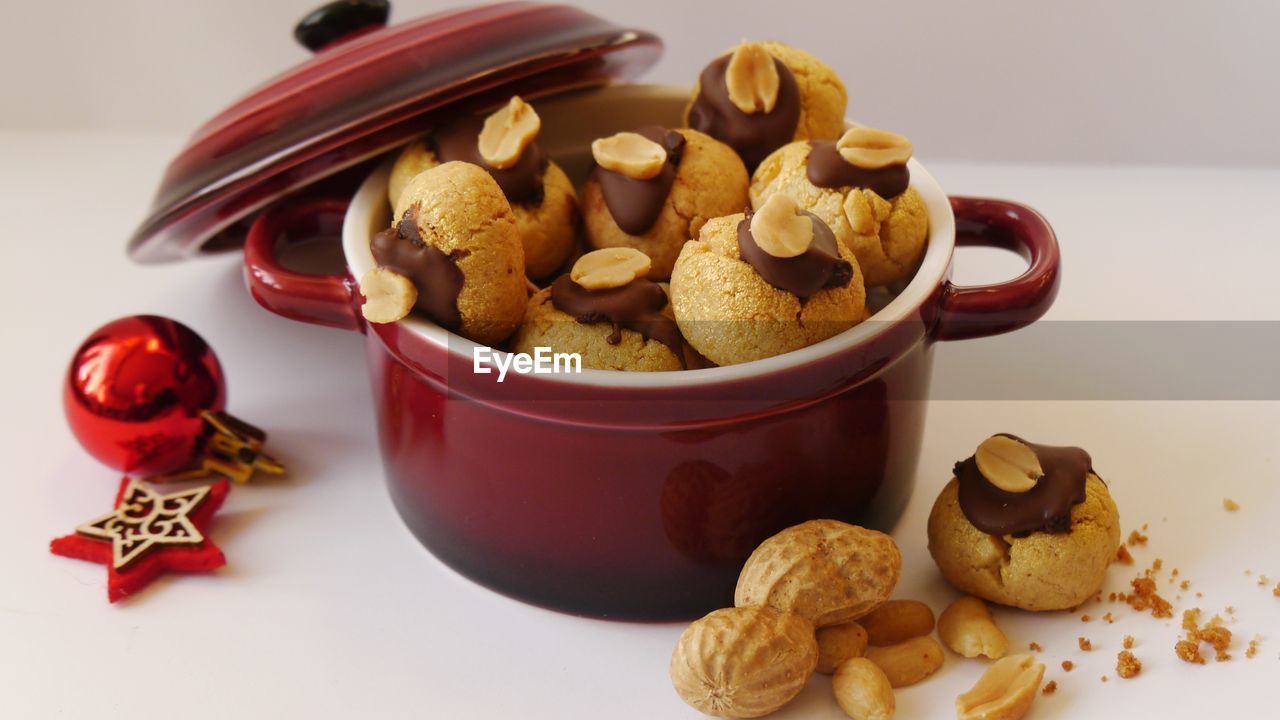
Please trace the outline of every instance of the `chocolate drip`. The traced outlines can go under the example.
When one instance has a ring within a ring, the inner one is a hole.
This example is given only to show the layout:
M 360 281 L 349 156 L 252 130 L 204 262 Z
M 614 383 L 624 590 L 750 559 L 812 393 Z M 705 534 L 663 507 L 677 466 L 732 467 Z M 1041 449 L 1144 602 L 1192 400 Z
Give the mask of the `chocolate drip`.
M 657 220 L 669 194 L 683 153 L 685 139 L 680 133 L 658 126 L 647 126 L 634 131 L 662 146 L 667 150 L 667 162 L 656 177 L 646 180 L 637 180 L 617 172 L 594 166 L 590 177 L 600 184 L 604 201 L 618 227 L 630 235 L 641 235 L 647 232 Z
M 810 183 L 818 187 L 831 188 L 854 187 L 871 190 L 882 198 L 890 199 L 904 193 L 909 184 L 909 170 L 905 164 L 890 165 L 879 169 L 869 170 L 858 167 L 846 161 L 839 152 L 835 141 L 825 140 L 810 141 L 810 150 L 807 166 L 807 175 Z
M 457 330 L 461 325 L 462 319 L 457 306 L 457 300 L 463 286 L 464 276 L 452 255 L 447 255 L 435 246 L 426 243 L 421 236 L 417 221 L 419 206 L 415 204 L 408 208 L 396 225 L 375 235 L 370 246 L 375 261 L 380 265 L 408 277 L 417 289 L 418 297 L 415 307 L 440 326 L 450 330 Z
M 804 211 L 804 215 L 811 219 L 813 227 L 813 239 L 809 247 L 797 257 L 781 258 L 769 254 L 759 247 L 751 233 L 750 226 L 753 213 L 748 213 L 738 226 L 738 247 L 742 259 L 749 264 L 772 286 L 806 299 L 821 289 L 847 286 L 852 279 L 853 269 L 850 262 L 840 257 L 836 239 L 827 224 L 811 213 Z
M 1044 474 L 1032 489 L 1024 493 L 1006 492 L 991 484 L 981 473 L 973 456 L 956 464 L 954 470 L 959 486 L 959 504 L 964 514 L 975 527 L 988 534 L 1021 536 L 1034 532 L 1065 533 L 1071 530 L 1071 508 L 1086 499 L 1086 476 L 1093 472 L 1090 455 L 1081 448 L 1035 445 L 1008 434 L 1004 436 L 1023 442 L 1031 448 L 1039 460 Z
M 743 113 L 729 98 L 725 77 L 727 67 L 732 55 L 727 54 L 711 62 L 702 72 L 699 78 L 699 91 L 688 113 L 688 126 L 709 135 L 732 147 L 741 157 L 749 170 L 753 170 L 768 154 L 794 139 L 800 113 L 799 91 L 793 74 L 787 66 L 775 58 L 774 62 L 779 76 L 779 87 L 777 100 L 771 112 Z
M 661 312 L 669 302 L 666 293 L 657 283 L 643 278 L 637 279 L 622 287 L 600 290 L 589 290 L 575 283 L 567 273 L 556 279 L 551 288 L 551 300 L 554 307 L 572 316 L 580 323 L 609 322 L 613 327 L 606 341 L 616 346 L 621 340 L 621 329 L 626 328 L 639 333 L 647 340 L 656 340 L 669 348 L 680 362 L 682 368 L 686 368 L 682 336 L 675 321 Z
M 544 195 L 543 176 L 549 161 L 545 153 L 536 141 L 527 146 L 514 166 L 504 169 L 495 168 L 487 164 L 479 152 L 477 140 L 485 118 L 470 116 L 458 120 L 433 132 L 429 138 L 430 148 L 441 162 L 462 161 L 477 165 L 488 172 L 495 180 L 510 203 L 540 204 Z

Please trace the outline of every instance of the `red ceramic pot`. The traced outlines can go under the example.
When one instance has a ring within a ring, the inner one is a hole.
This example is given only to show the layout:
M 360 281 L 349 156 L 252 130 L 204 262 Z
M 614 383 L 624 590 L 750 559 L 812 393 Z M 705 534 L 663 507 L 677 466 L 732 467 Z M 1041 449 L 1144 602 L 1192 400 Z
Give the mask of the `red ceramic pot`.
M 565 611 L 612 618 L 685 619 L 730 604 L 740 563 L 761 540 L 784 527 L 812 518 L 834 518 L 889 530 L 900 514 L 913 488 L 935 342 L 1007 332 L 1038 319 L 1054 300 L 1059 280 L 1059 253 L 1052 230 L 1035 210 L 1005 201 L 946 197 L 924 168 L 912 161 L 912 182 L 929 208 L 931 230 L 926 254 L 915 277 L 876 317 L 830 340 L 784 355 L 741 365 L 668 373 L 596 371 L 548 376 L 475 374 L 471 342 L 415 317 L 390 325 L 364 326 L 356 279 L 373 266 L 368 239 L 389 224 L 385 166 L 366 180 L 352 200 L 310 200 L 276 206 L 263 214 L 250 230 L 244 255 L 250 289 L 260 304 L 285 317 L 365 332 L 384 463 L 394 503 L 411 530 L 439 559 L 477 582 L 527 601 Z M 543 102 L 539 107 L 544 129 L 540 141 L 574 175 L 586 168 L 590 139 L 651 122 L 677 126 L 688 94 L 684 89 L 620 86 Z M 1006 247 L 1029 258 L 1030 269 L 1011 282 L 962 288 L 948 282 L 957 243 Z M 275 256 L 280 238 L 297 241 L 340 224 L 348 273 L 313 277 L 284 269 Z

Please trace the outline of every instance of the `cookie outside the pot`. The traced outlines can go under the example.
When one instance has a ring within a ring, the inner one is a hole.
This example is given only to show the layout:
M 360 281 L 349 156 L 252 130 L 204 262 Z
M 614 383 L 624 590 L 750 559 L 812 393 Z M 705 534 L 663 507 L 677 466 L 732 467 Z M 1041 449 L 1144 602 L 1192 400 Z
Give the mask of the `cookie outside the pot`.
M 1040 478 L 1030 489 L 1009 491 L 993 485 L 978 464 L 984 451 L 982 445 L 973 456 L 957 464 L 955 475 L 941 492 L 932 509 L 927 526 L 930 552 L 945 578 L 959 590 L 993 602 L 1032 611 L 1071 609 L 1093 597 L 1100 589 L 1121 541 L 1118 509 L 1104 482 L 1093 471 L 1088 454 L 1078 448 L 1035 445 L 1007 435 L 996 435 L 983 444 L 996 443 L 1017 449 L 1016 443 L 1031 449 Z

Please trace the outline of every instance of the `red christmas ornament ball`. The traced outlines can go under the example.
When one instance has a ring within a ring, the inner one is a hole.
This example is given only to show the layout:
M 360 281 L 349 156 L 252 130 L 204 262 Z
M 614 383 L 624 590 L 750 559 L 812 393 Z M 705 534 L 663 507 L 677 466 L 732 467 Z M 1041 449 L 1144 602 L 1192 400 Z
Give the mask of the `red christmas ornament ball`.
M 145 478 L 178 470 L 190 465 L 198 452 L 206 429 L 201 411 L 219 411 L 225 408 L 226 395 L 223 371 L 210 346 L 190 328 L 172 319 L 144 315 L 120 318 L 94 331 L 73 356 L 65 379 L 64 408 L 73 433 L 88 453 L 114 469 Z

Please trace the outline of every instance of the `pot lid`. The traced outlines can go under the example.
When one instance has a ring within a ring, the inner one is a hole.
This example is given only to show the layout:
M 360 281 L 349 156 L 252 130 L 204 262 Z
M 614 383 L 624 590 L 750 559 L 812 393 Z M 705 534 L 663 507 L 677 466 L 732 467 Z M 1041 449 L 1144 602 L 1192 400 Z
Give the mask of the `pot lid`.
M 322 181 L 409 142 L 445 113 L 475 111 L 502 104 L 513 93 L 530 98 L 632 78 L 654 63 L 662 51 L 660 40 L 648 33 L 618 26 L 573 7 L 526 2 L 511 2 L 442 12 L 387 27 L 387 0 L 339 0 L 317 10 L 299 22 L 294 36 L 316 56 L 260 86 L 200 127 L 166 170 L 148 216 L 129 241 L 129 255 L 138 262 L 160 262 L 240 246 L 248 222 L 260 208 L 298 189 L 323 186 Z

